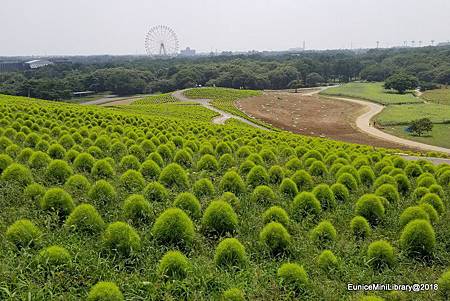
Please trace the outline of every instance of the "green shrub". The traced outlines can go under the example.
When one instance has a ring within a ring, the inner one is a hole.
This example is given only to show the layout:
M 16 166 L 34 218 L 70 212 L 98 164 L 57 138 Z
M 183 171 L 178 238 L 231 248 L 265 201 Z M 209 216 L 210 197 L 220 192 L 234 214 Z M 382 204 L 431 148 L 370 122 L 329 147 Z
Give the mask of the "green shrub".
M 375 225 L 379 223 L 383 218 L 385 214 L 385 209 L 382 202 L 381 198 L 379 196 L 372 194 L 365 194 L 358 200 L 356 204 L 355 209 L 356 214 L 362 216 L 368 220 L 370 224 Z
M 400 239 L 400 245 L 405 252 L 409 255 L 413 257 L 419 257 L 431 255 L 433 251 L 436 241 L 434 229 L 428 221 L 420 219 L 416 219 L 408 223 L 404 228 L 401 234 Z
M 38 227 L 35 226 L 30 220 L 26 219 L 22 219 L 17 221 L 8 227 L 5 235 L 7 240 L 19 248 L 27 247 L 31 247 L 37 244 L 42 234 Z
M 336 200 L 342 203 L 344 203 L 348 201 L 350 197 L 350 193 L 346 186 L 340 183 L 334 183 L 330 188 Z
M 286 178 L 282 180 L 280 187 L 280 191 L 282 194 L 290 199 L 293 199 L 298 193 L 298 189 L 296 185 L 291 179 L 287 178 Z
M 219 160 L 219 166 L 221 170 L 226 170 L 234 166 L 236 163 L 232 155 L 228 154 L 225 154 L 221 156 Z
M 236 210 L 240 208 L 240 202 L 239 200 L 234 193 L 230 192 L 224 192 L 220 198 L 219 199 L 219 200 L 224 201 L 228 203 Z
M 289 225 L 290 221 L 289 217 L 287 213 L 283 208 L 276 206 L 272 206 L 264 212 L 262 217 L 263 219 L 264 224 L 267 224 L 274 221 L 279 223 L 286 227 L 287 226 Z
M 60 188 L 52 188 L 47 190 L 41 200 L 40 204 L 42 209 L 57 212 L 61 216 L 65 216 L 70 214 L 74 208 L 74 203 L 71 196 L 67 192 Z
M 106 159 L 102 159 L 95 162 L 92 169 L 91 173 L 94 178 L 97 179 L 111 179 L 115 174 L 114 168 L 113 167 L 110 162 Z
M 306 272 L 303 267 L 297 264 L 293 263 L 285 263 L 277 270 L 277 276 L 280 278 L 280 286 L 288 290 L 292 290 L 297 293 L 305 291 L 309 282 L 308 276 Z
M 14 162 L 12 158 L 9 155 L 5 154 L 0 154 L 0 174 L 10 165 Z
M 320 268 L 326 271 L 331 271 L 329 270 L 337 269 L 339 264 L 338 260 L 331 250 L 324 250 L 319 256 L 317 260 L 317 263 Z
M 238 218 L 232 207 L 227 203 L 223 201 L 213 201 L 206 209 L 203 216 L 202 221 L 202 225 L 205 231 L 215 234 L 222 235 L 226 233 L 231 233 L 235 231 L 237 227 L 238 222 Z
M 302 192 L 297 195 L 294 199 L 292 206 L 292 213 L 296 220 L 300 220 L 306 216 L 316 216 L 320 214 L 322 210 L 321 204 L 314 195 L 313 193 L 307 192 Z
M 371 233 L 371 228 L 367 220 L 362 216 L 355 216 L 351 221 L 350 225 L 351 231 L 355 237 L 355 238 L 360 239 L 364 239 L 368 237 Z
M 153 218 L 153 207 L 142 195 L 134 194 L 127 197 L 123 205 L 123 213 L 126 220 L 136 223 L 143 222 L 150 222 Z
M 97 284 L 90 289 L 87 299 L 87 301 L 123 301 L 124 299 L 123 295 L 119 289 L 114 283 L 110 282 L 98 282 Z
M 336 200 L 333 192 L 327 184 L 319 184 L 314 188 L 312 192 L 320 203 L 321 203 L 321 205 L 324 210 L 329 209 L 336 207 Z
M 275 202 L 276 200 L 276 196 L 272 189 L 269 186 L 261 185 L 255 188 L 251 196 L 251 201 L 258 204 L 270 204 Z
M 439 293 L 446 299 L 449 299 L 450 297 L 450 270 L 445 271 L 437 281 L 439 289 Z
M 213 185 L 209 179 L 207 178 L 203 178 L 195 182 L 192 188 L 194 195 L 198 198 L 205 198 L 212 197 L 215 193 L 215 189 Z
M 209 154 L 206 154 L 202 156 L 197 163 L 197 169 L 200 170 L 212 171 L 216 171 L 219 169 L 219 165 L 215 157 Z
M 449 186 L 450 184 L 450 170 L 448 170 L 444 172 L 438 177 L 438 182 L 443 186 Z
M 270 167 L 268 174 L 269 174 L 269 182 L 272 184 L 279 185 L 283 179 L 284 177 L 284 173 L 283 169 L 279 166 L 277 165 L 273 165 L 275 166 Z
M 362 166 L 358 171 L 358 175 L 361 181 L 361 183 L 368 187 L 370 187 L 373 183 L 375 179 L 375 174 L 370 166 Z
M 296 185 L 299 191 L 306 191 L 312 188 L 313 184 L 313 182 L 312 178 L 310 174 L 303 170 L 298 170 L 300 171 L 295 172 L 291 179 Z
M 198 219 L 201 215 L 201 205 L 199 201 L 196 196 L 191 193 L 187 192 L 184 192 L 179 194 L 176 198 L 174 202 L 174 206 L 183 210 L 189 214 L 193 219 Z
M 141 246 L 141 240 L 139 235 L 131 226 L 126 223 L 122 222 L 114 222 L 107 227 L 103 234 L 102 240 L 104 248 L 124 256 L 129 256 L 133 255 L 140 250 Z
M 46 170 L 46 177 L 49 182 L 55 184 L 64 184 L 67 180 L 73 173 L 73 171 L 66 161 L 60 160 L 53 160 L 48 166 Z
M 75 159 L 73 163 L 73 166 L 76 171 L 90 173 L 93 167 L 95 162 L 95 158 L 91 155 L 88 153 L 80 153 Z
M 255 165 L 250 171 L 247 176 L 246 181 L 248 186 L 255 187 L 261 185 L 265 185 L 269 183 L 269 176 L 265 168 L 259 165 Z
M 389 242 L 383 240 L 379 240 L 371 243 L 368 248 L 367 254 L 369 263 L 373 268 L 377 269 L 381 269 L 385 267 L 391 267 L 394 263 L 395 260 L 394 249 Z
M 144 189 L 145 185 L 145 181 L 144 178 L 140 172 L 133 170 L 128 170 L 120 177 L 119 182 L 119 184 L 126 193 L 136 193 L 140 192 Z
M 161 173 L 159 177 L 159 182 L 168 187 L 172 187 L 180 190 L 187 189 L 189 185 L 189 182 L 188 177 L 184 169 L 179 165 L 175 163 L 172 163 L 168 165 L 161 171 Z
M 397 183 L 393 177 L 388 175 L 383 175 L 379 177 L 378 177 L 375 181 L 373 186 L 375 190 L 379 188 L 381 186 L 385 184 L 390 184 L 394 186 L 395 187 L 397 187 Z
M 432 175 L 428 175 L 423 177 L 421 175 L 417 180 L 417 187 L 424 187 L 429 188 L 431 185 L 436 184 L 436 181 Z
M 233 238 L 226 238 L 219 243 L 215 251 L 214 261 L 217 266 L 222 267 L 243 267 L 246 263 L 247 259 L 245 249 L 243 245 L 237 239 Z
M 364 296 L 360 298 L 359 297 L 358 301 L 385 301 L 385 299 L 377 296 Z
M 181 252 L 177 251 L 168 251 L 162 258 L 159 263 L 158 268 L 158 272 L 160 276 L 168 280 L 181 280 L 187 277 L 188 273 L 190 269 L 190 264 L 187 258 Z
M 418 206 L 413 206 L 405 209 L 400 216 L 399 220 L 400 222 L 400 226 L 403 227 L 409 223 L 411 221 L 417 219 L 423 219 L 429 221 L 429 216 L 427 212 L 422 208 Z
M 130 170 L 128 169 L 139 170 L 140 168 L 140 163 L 138 158 L 133 155 L 127 155 L 123 157 L 122 158 L 119 164 L 120 169 L 123 171 Z
M 437 195 L 433 193 L 428 193 L 422 197 L 419 202 L 420 204 L 427 203 L 431 205 L 435 208 L 439 215 L 443 214 L 445 210 L 445 206 L 441 198 Z
M 395 204 L 399 202 L 400 198 L 400 196 L 398 192 L 396 187 L 390 184 L 384 184 L 382 185 L 376 189 L 375 194 L 380 197 L 384 197 L 389 203 Z
M 429 189 L 424 187 L 417 187 L 412 193 L 411 198 L 412 200 L 417 202 L 421 200 L 420 199 L 428 193 L 429 193 Z
M 340 175 L 337 180 L 337 183 L 343 184 L 348 190 L 352 192 L 356 190 L 357 190 L 358 186 L 357 180 L 354 177 L 354 176 L 348 173 L 344 173 Z
M 58 246 L 51 246 L 41 250 L 37 258 L 40 265 L 45 266 L 51 268 L 58 268 L 58 267 L 70 265 L 72 261 L 72 258 L 69 252 L 65 248 Z
M 397 174 L 399 175 L 395 175 L 394 178 L 397 184 L 398 190 L 399 193 L 403 195 L 407 195 L 411 189 L 411 185 L 408 178 L 403 174 Z
M 47 152 L 52 159 L 63 159 L 66 153 L 66 149 L 62 146 L 59 144 L 54 144 L 50 145 L 47 151 Z
M 64 186 L 65 189 L 71 193 L 76 194 L 84 194 L 88 192 L 91 186 L 91 185 L 87 178 L 81 174 L 77 174 L 70 177 L 69 178 L 66 182 Z
M 35 151 L 31 156 L 28 162 L 28 165 L 33 169 L 40 170 L 46 168 L 51 161 L 51 158 L 45 153 L 41 151 Z
M 291 236 L 282 224 L 277 222 L 271 222 L 265 226 L 260 232 L 259 237 L 262 243 L 269 249 L 272 254 L 279 254 L 283 253 L 287 251 L 291 243 Z
M 219 186 L 220 190 L 224 192 L 231 192 L 235 194 L 235 195 L 239 195 L 244 192 L 245 192 L 245 185 L 242 179 L 237 173 L 233 171 L 230 171 L 226 173 L 225 174 L 220 181 Z
M 152 181 L 158 178 L 161 172 L 161 170 L 158 164 L 152 160 L 146 160 L 141 166 L 139 170 L 140 172 L 147 181 Z
M 428 215 L 430 222 L 433 224 L 437 223 L 439 220 L 439 215 L 436 210 L 433 206 L 427 203 L 423 203 L 418 206 L 423 209 Z
M 252 168 L 253 168 L 257 165 L 252 161 L 248 160 L 245 160 L 239 167 L 239 173 L 242 175 L 248 175 L 248 174 Z
M 222 294 L 222 296 L 221 301 L 245 301 L 245 296 L 242 290 L 238 288 L 231 288 L 227 290 Z
M 315 242 L 320 245 L 326 245 L 334 241 L 335 241 L 337 235 L 336 230 L 332 224 L 328 221 L 321 221 L 311 232 L 311 239 Z
M 37 183 L 32 183 L 25 188 L 24 193 L 24 197 L 27 201 L 28 200 L 35 202 L 40 201 L 40 200 L 43 196 L 44 195 L 46 190 L 45 189 L 43 186 Z
M 353 177 L 357 184 L 357 187 L 361 182 L 361 181 L 359 177 L 359 174 L 357 170 L 354 166 L 349 165 L 345 165 L 340 168 L 336 174 L 336 178 L 338 178 L 342 176 L 344 174 L 349 174 Z
M 185 168 L 189 168 L 192 166 L 193 162 L 193 161 L 192 157 L 189 152 L 184 149 L 182 149 L 177 151 L 174 157 L 174 162 Z
M 109 203 L 115 200 L 117 195 L 117 194 L 113 186 L 108 182 L 104 180 L 99 180 L 92 186 L 88 193 L 88 196 L 92 201 L 103 204 Z
M 429 192 L 438 195 L 441 199 L 445 197 L 445 193 L 443 187 L 437 184 L 434 184 L 429 187 Z
M 1 180 L 10 185 L 19 185 L 23 187 L 27 186 L 33 182 L 33 178 L 31 172 L 26 166 L 17 163 L 13 163 L 6 167 L 6 168 L 1 175 Z
M 165 187 L 158 182 L 151 182 L 145 187 L 144 192 L 145 199 L 151 202 L 161 202 L 165 201 L 168 197 L 169 193 Z
M 190 246 L 193 241 L 195 233 L 194 230 L 194 224 L 188 216 L 184 211 L 178 208 L 169 208 L 162 213 L 156 220 L 151 231 L 154 238 L 161 243 L 168 245 L 176 245 L 184 247 Z
M 405 172 L 408 177 L 413 178 L 420 176 L 423 172 L 422 168 L 417 164 L 415 163 L 410 163 L 404 168 Z
M 101 232 L 104 228 L 105 224 L 102 218 L 95 208 L 89 204 L 81 204 L 74 209 L 65 221 L 65 225 L 71 230 L 76 231 L 93 234 Z

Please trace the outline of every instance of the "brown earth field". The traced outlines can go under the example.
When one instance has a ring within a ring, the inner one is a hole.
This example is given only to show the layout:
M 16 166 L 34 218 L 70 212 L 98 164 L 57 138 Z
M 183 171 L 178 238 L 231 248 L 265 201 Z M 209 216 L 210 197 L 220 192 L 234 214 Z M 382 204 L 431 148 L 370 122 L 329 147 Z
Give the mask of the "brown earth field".
M 238 108 L 250 116 L 264 121 L 278 128 L 300 134 L 309 136 L 324 137 L 335 140 L 380 147 L 410 150 L 414 150 L 402 145 L 379 139 L 370 136 L 358 130 L 354 122 L 358 116 L 365 112 L 365 107 L 358 104 L 324 98 L 319 97 L 317 94 L 304 92 L 295 93 L 287 92 L 271 92 L 266 92 L 261 96 L 253 97 L 240 100 L 235 104 Z

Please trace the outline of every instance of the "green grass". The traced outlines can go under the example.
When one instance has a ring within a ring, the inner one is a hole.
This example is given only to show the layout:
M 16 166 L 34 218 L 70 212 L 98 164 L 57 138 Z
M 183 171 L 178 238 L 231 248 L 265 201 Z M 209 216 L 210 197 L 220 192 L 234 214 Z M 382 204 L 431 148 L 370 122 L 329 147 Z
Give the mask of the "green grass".
M 399 104 L 403 104 L 420 103 L 424 101 L 416 97 L 411 93 L 407 93 L 402 95 L 391 91 L 385 90 L 382 83 L 349 83 L 341 86 L 329 88 L 321 92 L 321 94 L 326 95 L 348 97 L 362 99 L 386 105 Z
M 376 118 L 377 122 L 382 125 L 405 125 L 410 123 L 414 120 L 422 118 L 429 118 L 434 123 L 445 123 L 450 122 L 450 106 L 441 105 L 437 104 L 417 104 L 415 105 L 392 105 L 385 108 Z
M 74 97 L 70 99 L 64 100 L 63 101 L 71 103 L 82 103 L 99 99 L 106 97 L 109 95 L 111 95 L 111 92 L 105 92 L 103 93 L 98 93 L 91 95 L 83 97 Z
M 446 88 L 444 88 L 440 89 L 430 90 L 423 93 L 421 97 L 428 102 L 429 102 L 446 105 L 450 105 L 450 89 Z
M 171 93 L 164 93 L 166 94 L 161 94 L 148 96 L 144 98 L 137 100 L 132 103 L 132 105 L 139 105 L 156 104 L 167 103 L 176 102 L 177 100 L 173 97 Z
M 399 126 L 388 126 L 384 128 L 384 131 L 399 137 L 427 144 L 448 148 L 450 148 L 450 124 L 435 124 L 432 131 L 428 134 L 426 136 L 420 137 L 412 135 L 406 131 L 407 126 L 397 125 Z
M 214 266 L 214 252 L 221 238 L 208 235 L 203 231 L 201 220 L 193 220 L 195 227 L 195 238 L 192 246 L 181 250 L 192 265 L 186 280 L 165 282 L 158 274 L 158 262 L 170 247 L 159 244 L 151 235 L 152 223 L 132 223 L 141 238 L 142 247 L 133 258 L 116 257 L 102 247 L 102 234 L 78 234 L 68 231 L 57 216 L 40 208 L 38 201 L 25 198 L 23 188 L 7 181 L 0 176 L 0 300 L 85 300 L 89 289 L 99 281 L 115 281 L 127 300 L 219 300 L 222 293 L 229 288 L 237 287 L 243 290 L 247 300 L 356 300 L 364 293 L 347 291 L 347 283 L 434 283 L 450 265 L 450 213 L 447 209 L 434 226 L 437 236 L 437 242 L 432 261 L 424 262 L 407 258 L 399 246 L 400 227 L 398 220 L 402 211 L 407 207 L 415 204 L 410 194 L 404 195 L 398 203 L 387 206 L 386 215 L 367 240 L 360 241 L 354 240 L 348 225 L 355 215 L 354 204 L 363 194 L 374 192 L 374 187 L 359 186 L 345 203 L 338 203 L 335 208 L 322 211 L 317 217 L 295 219 L 292 209 L 292 201 L 281 194 L 279 184 L 266 183 L 276 194 L 275 202 L 266 204 L 252 201 L 252 188 L 247 186 L 245 192 L 238 196 L 240 204 L 235 210 L 238 216 L 237 232 L 228 235 L 236 238 L 244 245 L 248 258 L 248 264 L 241 269 L 225 269 Z M 38 148 L 26 139 L 27 135 L 36 134 L 39 140 L 52 144 L 66 144 L 68 135 L 73 138 L 75 144 L 66 146 L 66 151 L 92 152 L 97 160 L 109 157 L 116 174 L 108 180 L 117 190 L 117 198 L 105 203 L 99 203 L 82 193 L 72 193 L 75 204 L 90 203 L 97 209 L 106 223 L 125 221 L 122 204 L 129 194 L 119 185 L 123 171 L 119 164 L 125 154 L 116 154 L 110 146 L 116 143 L 122 144 L 128 152 L 135 151 L 148 138 L 155 146 L 142 155 L 141 162 L 153 151 L 169 154 L 162 168 L 174 161 L 178 151 L 183 150 L 192 155 L 192 165 L 183 167 L 189 178 L 189 186 L 181 191 L 192 191 L 194 182 L 202 178 L 210 179 L 215 189 L 211 195 L 200 200 L 203 213 L 211 201 L 220 197 L 222 193 L 219 183 L 226 172 L 232 170 L 239 172 L 239 167 L 248 157 L 238 155 L 247 150 L 255 161 L 258 154 L 274 153 L 268 160 L 260 163 L 267 170 L 276 165 L 281 166 L 286 179 L 295 172 L 287 167 L 287 161 L 297 157 L 303 169 L 307 169 L 308 155 L 316 157 L 331 167 L 333 155 L 342 158 L 349 164 L 363 160 L 373 169 L 379 159 L 393 165 L 392 151 L 316 138 L 300 136 L 289 132 L 270 132 L 237 125 L 231 120 L 230 125 L 220 126 L 198 121 L 202 117 L 189 105 L 172 104 L 124 106 L 110 108 L 59 103 L 0 95 L 0 154 L 6 154 L 31 169 L 18 153 L 29 147 L 33 153 Z M 279 205 L 289 213 L 292 223 L 286 228 L 293 238 L 288 253 L 278 256 L 271 255 L 257 237 L 264 225 L 262 213 L 272 205 Z M 315 261 L 324 248 L 310 240 L 310 231 L 322 220 L 331 221 L 338 233 L 336 241 L 327 246 L 340 260 L 340 268 L 331 272 L 319 269 Z M 7 227 L 21 218 L 28 218 L 41 229 L 43 235 L 37 248 L 17 249 L 4 238 Z M 284 262 L 293 262 L 303 265 L 310 281 L 303 296 L 292 297 L 292 291 L 283 289 L 277 274 L 278 269 Z M 366 254 L 368 244 L 379 239 L 388 240 L 396 249 L 396 264 L 380 273 L 371 269 Z M 72 264 L 57 270 L 47 269 L 35 263 L 40 249 L 51 245 L 65 246 L 73 258 Z M 204 153 L 210 153 L 218 160 L 222 157 L 218 150 L 228 149 L 233 166 L 213 171 L 199 170 L 196 165 Z M 169 193 L 167 200 L 152 203 L 155 218 L 173 205 L 173 201 L 179 192 L 173 187 L 166 187 Z M 171 110 L 192 109 L 190 118 L 167 117 L 156 110 L 156 106 L 164 106 Z M 65 186 L 48 182 L 44 170 L 32 169 L 32 181 L 48 188 Z M 406 294 L 405 299 L 424 300 L 440 300 L 434 291 Z M 331 185 L 338 179 L 332 173 L 321 177 L 313 177 L 313 186 L 325 183 Z M 90 172 L 74 171 L 83 174 L 92 185 L 96 180 Z M 94 152 L 91 147 L 99 143 L 108 145 Z M 445 189 L 445 200 L 450 196 L 450 186 Z M 386 297 L 388 292 L 372 292 L 376 295 Z M 69 166 L 74 167 L 70 158 L 64 158 Z M 410 179 L 410 184 L 416 188 L 416 180 Z M 246 181 L 246 175 L 242 170 L 239 175 Z

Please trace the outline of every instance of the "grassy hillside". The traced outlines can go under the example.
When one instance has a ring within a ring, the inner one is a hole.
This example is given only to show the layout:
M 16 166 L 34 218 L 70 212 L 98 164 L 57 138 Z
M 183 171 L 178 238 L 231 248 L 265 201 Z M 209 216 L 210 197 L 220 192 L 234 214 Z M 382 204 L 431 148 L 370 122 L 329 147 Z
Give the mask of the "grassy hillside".
M 426 117 L 430 119 L 433 123 L 450 123 L 450 106 L 435 104 L 417 104 L 415 105 L 392 105 L 385 108 L 376 118 L 378 123 L 382 125 L 405 125 L 410 124 L 414 120 Z
M 110 108 L 83 106 L 4 96 L 0 98 L 0 300 L 85 300 L 89 294 L 88 300 L 114 300 L 121 300 L 361 300 L 365 293 L 348 291 L 347 284 L 386 283 L 436 283 L 450 265 L 450 216 L 448 200 L 450 196 L 450 165 L 434 166 L 424 160 L 414 164 L 392 154 L 387 150 L 295 135 L 290 133 L 261 131 L 233 123 L 221 127 L 200 121 L 207 118 L 189 106 L 169 105 L 168 109 L 186 109 L 184 118 L 178 114 L 166 117 L 153 109 L 154 104 Z M 445 290 L 395 294 L 403 298 L 418 300 L 444 300 Z M 369 293 L 386 298 L 395 296 L 388 292 Z M 100 281 L 115 282 L 95 286 Z M 246 296 L 234 299 L 230 295 Z
M 320 94 L 327 95 L 349 97 L 362 99 L 379 103 L 384 105 L 399 104 L 421 103 L 423 101 L 416 97 L 411 93 L 407 93 L 402 95 L 384 89 L 383 83 L 350 83 L 339 86 L 327 89 Z
M 445 89 L 443 88 L 444 89 L 439 89 L 431 90 L 424 92 L 421 97 L 425 100 L 429 102 L 446 105 L 450 105 L 450 89 L 446 88 Z

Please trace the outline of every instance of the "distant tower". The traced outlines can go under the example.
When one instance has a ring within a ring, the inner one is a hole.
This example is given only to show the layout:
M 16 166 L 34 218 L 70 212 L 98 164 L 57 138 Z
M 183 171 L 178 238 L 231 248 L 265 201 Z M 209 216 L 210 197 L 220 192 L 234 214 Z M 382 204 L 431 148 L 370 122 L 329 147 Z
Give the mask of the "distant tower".
M 407 47 L 408 45 L 408 41 L 405 40 L 404 43 L 404 47 Z
M 304 52 L 306 49 L 306 42 L 307 41 L 303 40 L 303 46 L 302 47 Z
M 422 47 L 422 43 L 423 43 L 420 39 L 419 43 L 419 47 Z
M 412 40 L 411 43 L 412 47 L 415 47 L 415 40 Z
M 431 46 L 435 46 L 434 45 L 435 40 L 433 40 L 435 39 L 431 40 Z
M 376 47 L 378 50 L 380 43 L 380 41 L 376 41 L 377 47 Z

